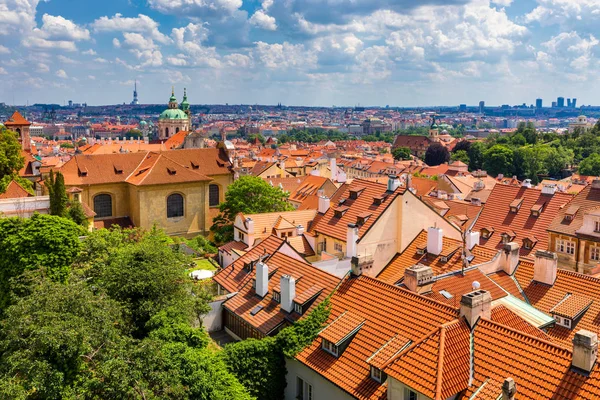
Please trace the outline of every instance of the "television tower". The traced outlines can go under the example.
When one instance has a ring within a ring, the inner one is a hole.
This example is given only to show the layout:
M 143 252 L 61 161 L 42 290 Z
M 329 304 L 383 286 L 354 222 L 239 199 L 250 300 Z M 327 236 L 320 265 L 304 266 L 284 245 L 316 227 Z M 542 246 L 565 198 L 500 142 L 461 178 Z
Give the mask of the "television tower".
M 134 84 L 133 99 L 131 103 L 129 104 L 134 105 L 138 105 L 139 103 L 138 99 L 137 84 L 137 79 Z

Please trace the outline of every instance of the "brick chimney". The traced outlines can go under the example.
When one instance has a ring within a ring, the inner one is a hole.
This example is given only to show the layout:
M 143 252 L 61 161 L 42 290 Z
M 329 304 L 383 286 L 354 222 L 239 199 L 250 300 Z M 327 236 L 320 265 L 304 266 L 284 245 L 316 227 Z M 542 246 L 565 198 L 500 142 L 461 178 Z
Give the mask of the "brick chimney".
M 558 259 L 556 253 L 551 252 L 542 250 L 538 250 L 535 254 L 534 271 L 534 275 L 533 280 L 537 282 L 549 285 L 553 285 L 556 279 L 557 273 L 557 263 Z
M 519 262 L 519 251 L 520 247 L 518 243 L 512 242 L 504 244 L 503 248 L 502 259 L 502 267 L 505 273 L 509 275 L 513 274 Z
M 433 283 L 433 279 L 434 275 L 431 267 L 420 264 L 414 265 L 406 269 L 404 273 L 404 284 L 410 291 L 421 294 L 431 292 L 432 287 Z
M 517 391 L 516 384 L 514 380 L 514 379 L 509 377 L 504 380 L 502 387 L 502 400 L 515 400 L 516 393 Z
M 587 374 L 591 372 L 597 360 L 598 348 L 598 339 L 597 334 L 586 330 L 579 330 L 575 335 L 572 341 L 573 343 L 573 353 L 572 366 L 577 370 Z
M 427 253 L 432 254 L 437 256 L 441 253 L 443 246 L 443 229 L 435 227 L 429 227 L 427 234 Z
M 295 280 L 292 276 L 288 275 L 283 275 L 280 280 L 281 305 L 281 309 L 289 313 L 293 311 L 294 308 L 293 301 L 296 296 L 295 291 Z
M 463 295 L 460 302 L 460 316 L 465 318 L 472 329 L 480 317 L 488 319 L 491 319 L 491 296 L 489 292 L 484 290 L 477 290 Z
M 269 271 L 268 265 L 262 262 L 258 262 L 256 265 L 256 280 L 255 291 L 258 296 L 262 298 L 268 293 Z

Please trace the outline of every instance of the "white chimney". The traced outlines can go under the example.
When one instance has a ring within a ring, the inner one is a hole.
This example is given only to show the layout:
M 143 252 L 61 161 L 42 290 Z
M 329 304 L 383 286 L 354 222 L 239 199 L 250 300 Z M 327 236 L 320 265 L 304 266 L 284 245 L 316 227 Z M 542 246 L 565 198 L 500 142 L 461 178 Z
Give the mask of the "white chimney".
M 387 192 L 392 192 L 396 190 L 401 184 L 400 179 L 395 175 L 389 175 L 388 180 Z
M 427 235 L 427 253 L 432 254 L 437 256 L 437 255 L 441 254 L 443 246 L 443 229 L 435 227 L 429 227 Z
M 481 202 L 480 198 L 472 197 L 471 200 L 471 204 L 477 206 L 481 206 L 482 203 Z
M 404 273 L 404 283 L 407 288 L 411 291 L 420 294 L 430 292 L 433 284 L 433 272 L 431 267 L 420 264 L 418 265 L 414 265 L 406 269 Z
M 349 223 L 347 230 L 346 257 L 349 258 L 355 257 L 357 254 L 358 228 L 355 224 Z
M 514 242 L 510 242 L 503 245 L 502 262 L 502 266 L 505 273 L 509 275 L 512 275 L 519 263 L 519 254 L 520 248 L 519 244 Z
M 255 291 L 258 296 L 262 298 L 268 293 L 269 271 L 268 265 L 262 262 L 258 262 L 256 265 L 256 276 L 255 274 L 256 280 Z
M 480 318 L 491 319 L 491 296 L 489 292 L 484 290 L 478 290 L 467 294 L 462 295 L 460 303 L 460 316 L 466 318 L 467 322 L 472 329 Z
M 280 280 L 281 305 L 281 309 L 289 313 L 293 311 L 294 307 L 293 305 L 293 301 L 295 297 L 295 280 L 292 276 L 288 275 L 283 275 Z
M 322 214 L 325 214 L 330 207 L 330 200 L 329 198 L 325 196 L 321 196 L 318 200 L 318 212 Z
M 572 341 L 573 343 L 573 350 L 572 367 L 585 373 L 588 374 L 592 371 L 597 359 L 598 347 L 598 339 L 597 334 L 586 330 L 579 330 L 575 335 Z
M 331 179 L 335 181 L 337 176 L 337 167 L 336 160 L 335 158 L 331 158 L 330 161 Z
M 254 222 L 251 218 L 247 218 L 246 220 L 247 232 L 249 234 L 254 234 Z
M 310 171 L 310 175 L 313 176 L 320 176 L 320 171 L 318 169 L 314 169 Z
M 304 227 L 302 225 L 298 225 L 296 228 L 296 235 L 299 236 L 303 235 L 304 231 Z
M 337 177 L 337 182 L 340 183 L 345 183 L 347 180 L 347 176 L 344 170 L 338 169 L 337 172 L 338 176 Z
M 551 252 L 542 250 L 538 250 L 535 254 L 534 269 L 534 275 L 533 280 L 537 282 L 549 285 L 553 285 L 556 279 L 557 273 L 557 264 L 558 258 L 556 253 Z
M 285 159 L 282 159 L 280 162 L 280 167 L 283 171 L 285 174 L 286 164 Z
M 523 187 L 530 188 L 532 187 L 531 179 L 525 179 L 522 184 Z
M 514 379 L 509 377 L 504 380 L 502 387 L 502 400 L 515 400 L 515 398 L 517 391 L 516 384 L 514 380 Z
M 554 195 L 556 193 L 557 189 L 557 185 L 555 184 L 544 184 L 542 190 L 542 194 L 550 195 Z
M 468 250 L 472 250 L 475 246 L 479 244 L 480 238 L 480 232 L 478 231 L 468 231 L 466 234 L 466 245 Z
M 592 189 L 600 189 L 600 179 L 595 179 L 593 180 L 591 185 Z

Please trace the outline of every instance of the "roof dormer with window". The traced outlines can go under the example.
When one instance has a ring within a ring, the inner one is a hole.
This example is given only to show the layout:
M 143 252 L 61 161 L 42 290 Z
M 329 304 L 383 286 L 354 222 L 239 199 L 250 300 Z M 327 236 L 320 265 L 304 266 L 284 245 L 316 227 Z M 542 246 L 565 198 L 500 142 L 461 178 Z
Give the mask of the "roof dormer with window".
M 336 357 L 340 357 L 364 324 L 366 320 L 359 316 L 347 311 L 343 313 L 320 332 L 318 336 L 321 338 L 321 348 L 328 353 Z

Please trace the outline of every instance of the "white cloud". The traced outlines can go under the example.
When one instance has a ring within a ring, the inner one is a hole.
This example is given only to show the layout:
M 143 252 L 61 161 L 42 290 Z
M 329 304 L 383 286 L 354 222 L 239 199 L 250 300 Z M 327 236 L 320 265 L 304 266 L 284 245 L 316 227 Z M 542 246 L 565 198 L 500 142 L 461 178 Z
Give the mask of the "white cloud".
M 56 76 L 62 79 L 68 79 L 68 75 L 67 74 L 63 69 L 60 69 L 56 71 Z
M 123 35 L 125 39 L 120 45 L 124 48 L 142 50 L 152 50 L 156 48 L 156 46 L 151 38 L 147 38 L 142 35 L 138 33 L 124 33 Z
M 167 58 L 167 62 L 169 65 L 176 66 L 185 66 L 187 65 L 187 61 L 183 58 L 177 57 L 169 57 Z
M 42 25 L 40 29 L 34 29 L 34 33 L 38 34 L 43 38 L 51 40 L 68 41 L 75 41 L 88 40 L 91 38 L 88 30 L 80 27 L 72 21 L 60 16 L 53 16 L 45 13 L 42 17 Z
M 88 80 L 96 80 L 96 77 L 93 75 L 89 75 L 87 76 Z
M 165 44 L 170 43 L 170 39 L 159 31 L 159 24 L 151 18 L 143 14 L 139 14 L 138 17 L 128 18 L 130 17 L 123 17 L 122 14 L 117 13 L 112 17 L 104 16 L 94 21 L 91 26 L 92 26 L 95 32 L 129 32 L 145 34 L 146 35 L 160 43 Z
M 9 54 L 11 50 L 6 47 L 2 45 L 0 45 L 0 54 Z
M 565 27 L 565 29 L 578 29 L 591 28 L 596 30 L 600 21 L 600 2 L 597 0 L 537 0 L 538 6 L 524 17 L 527 22 L 538 22 L 543 25 L 551 25 L 556 24 Z
M 36 68 L 37 72 L 44 73 L 51 71 L 48 65 L 43 63 L 39 63 Z
M 513 0 L 492 0 L 491 3 L 501 6 L 505 7 L 509 7 L 513 2 Z
M 277 70 L 282 70 L 291 68 L 306 69 L 315 67 L 317 62 L 317 57 L 314 51 L 307 50 L 303 44 L 292 44 L 287 42 L 271 44 L 260 41 L 255 43 L 256 46 L 254 50 L 257 59 L 267 68 Z
M 77 47 L 73 41 L 56 41 L 48 40 L 40 37 L 30 36 L 32 37 L 27 37 L 22 40 L 23 47 L 47 50 L 55 49 L 67 51 L 72 52 L 76 51 Z
M 28 33 L 37 26 L 35 20 L 36 10 L 39 0 L 3 0 L 0 3 L 0 35 L 12 35 L 17 32 L 24 33 Z
M 92 49 L 88 49 L 90 50 L 83 51 L 82 54 L 86 55 L 90 55 L 92 56 L 97 55 L 97 52 L 94 50 Z
M 187 62 L 185 65 L 196 66 L 207 66 L 217 68 L 221 65 L 219 60 L 219 56 L 215 47 L 206 47 L 202 45 L 202 41 L 206 40 L 208 33 L 207 28 L 202 24 L 189 23 L 186 27 L 174 28 L 171 35 L 177 49 L 183 53 L 177 56 Z M 177 61 L 178 64 L 183 66 L 182 61 Z
M 600 67 L 600 61 L 598 57 L 600 53 L 600 41 L 592 35 L 585 37 L 580 36 L 576 31 L 558 33 L 558 35 L 541 44 L 547 51 L 538 53 L 538 61 L 542 66 L 546 66 L 550 65 L 550 70 L 557 70 L 566 73 L 571 73 L 575 72 L 579 76 L 578 80 L 585 79 Z
M 256 26 L 265 30 L 274 31 L 277 29 L 276 19 L 274 17 L 270 16 L 264 11 L 259 9 L 252 16 L 249 21 L 252 25 Z
M 112 43 L 115 48 L 119 48 L 121 47 L 121 43 L 120 42 L 117 38 L 113 38 Z
M 9 73 L 2 67 L 0 67 L 0 75 L 5 75 Z
M 78 61 L 73 59 L 62 55 L 58 55 L 57 58 L 59 61 L 65 64 L 77 64 L 80 62 Z
M 95 62 L 105 64 L 103 63 L 108 63 L 110 62 L 106 59 L 98 57 L 94 59 Z
M 232 67 L 247 68 L 251 67 L 252 63 L 252 58 L 244 54 L 234 53 L 235 54 L 225 55 L 224 60 L 228 66 Z
M 224 13 L 232 14 L 242 6 L 242 0 L 148 0 L 150 6 L 163 13 L 181 15 L 181 14 L 206 15 L 220 15 Z

